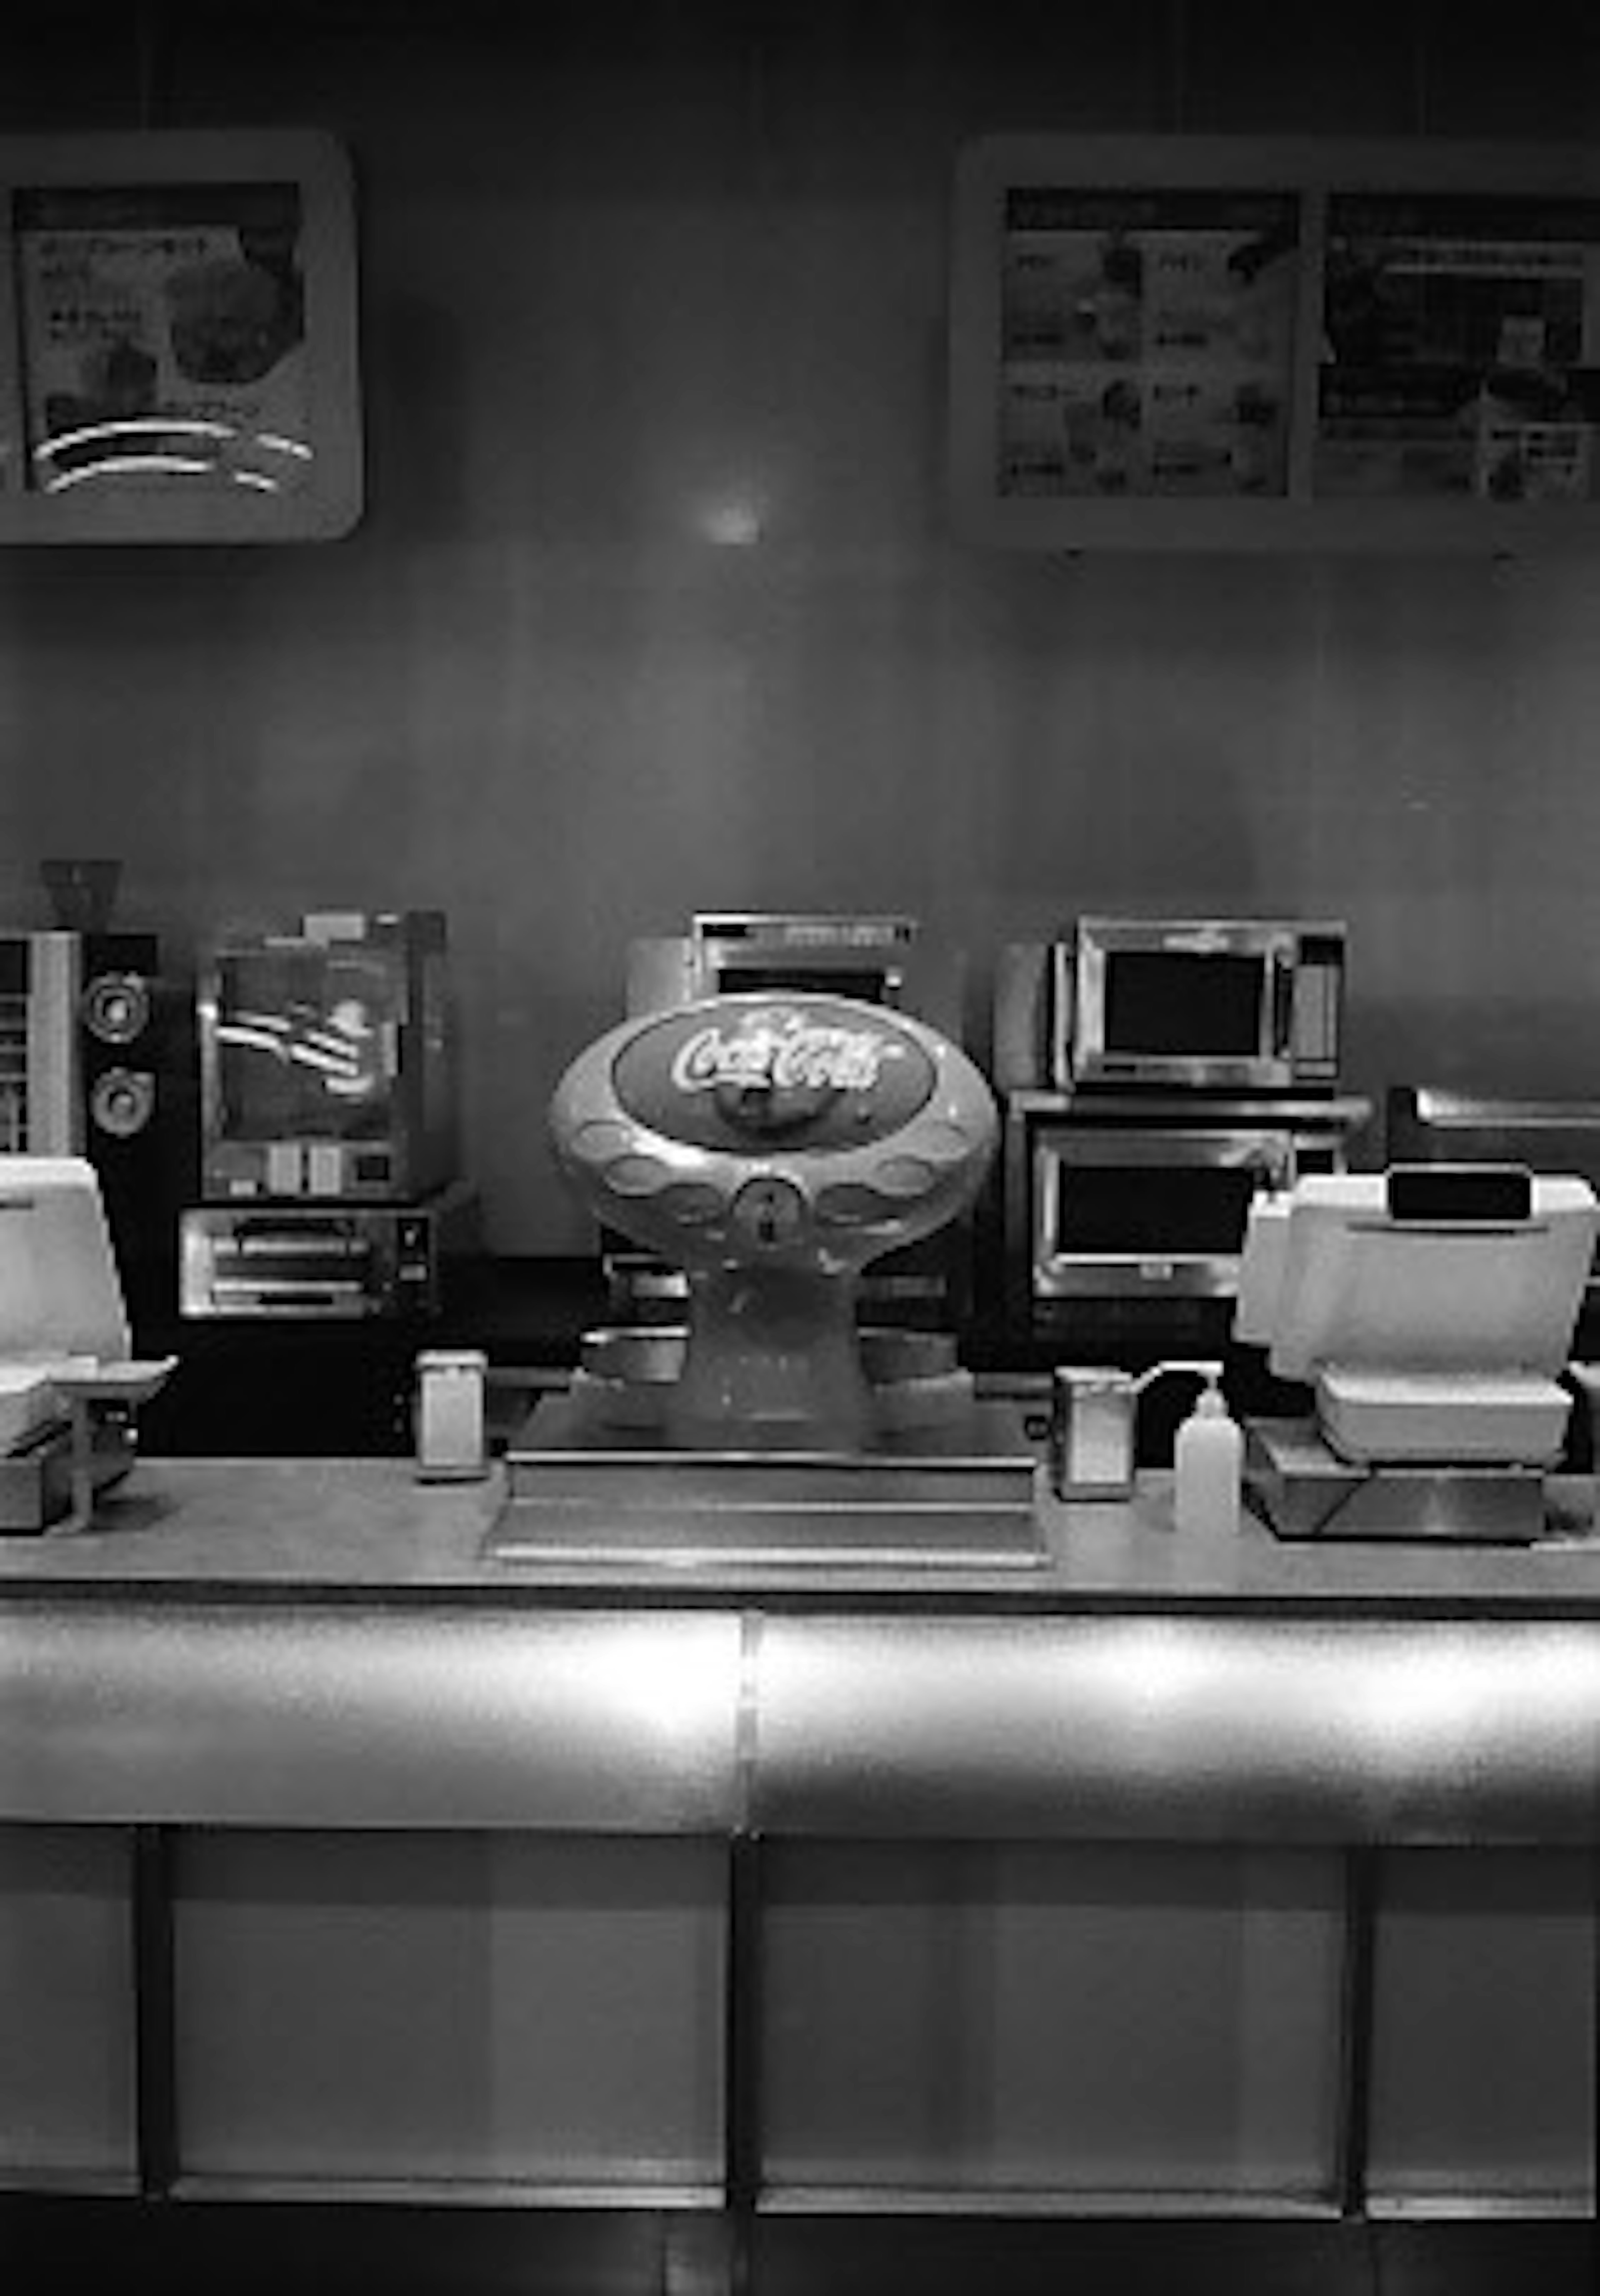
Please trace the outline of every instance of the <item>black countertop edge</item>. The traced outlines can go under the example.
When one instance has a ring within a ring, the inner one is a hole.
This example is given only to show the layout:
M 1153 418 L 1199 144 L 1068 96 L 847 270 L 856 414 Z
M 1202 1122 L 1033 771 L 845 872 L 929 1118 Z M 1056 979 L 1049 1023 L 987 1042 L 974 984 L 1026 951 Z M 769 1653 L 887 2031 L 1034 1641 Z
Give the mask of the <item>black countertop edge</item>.
M 1135 1617 L 1244 1622 L 1521 1624 L 1600 1625 L 1600 1588 L 1528 1595 L 1414 1590 L 1273 1592 L 1026 1587 L 980 1580 L 920 1577 L 913 1583 L 840 1576 L 802 1583 L 788 1576 L 698 1580 L 673 1573 L 550 1573 L 518 1569 L 476 1580 L 375 1582 L 220 1575 L 181 1580 L 104 1571 L 0 1580 L 0 1607 L 58 1604 L 202 1610 L 212 1608 L 417 1610 L 628 1611 L 767 1612 L 820 1616 L 1032 1618 L 1058 1621 Z

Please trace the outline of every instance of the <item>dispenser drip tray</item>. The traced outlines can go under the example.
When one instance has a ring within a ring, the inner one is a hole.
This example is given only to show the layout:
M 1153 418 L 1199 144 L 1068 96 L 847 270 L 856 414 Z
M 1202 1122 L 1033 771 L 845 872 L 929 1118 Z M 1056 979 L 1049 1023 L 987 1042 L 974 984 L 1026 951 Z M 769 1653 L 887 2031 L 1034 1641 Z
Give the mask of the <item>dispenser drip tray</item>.
M 876 1570 L 984 1571 L 1035 1568 L 1045 1556 L 1035 1507 L 1037 1461 L 1016 1439 L 1014 1414 L 976 1398 L 937 1423 L 887 1431 L 874 1447 L 849 1452 L 666 1449 L 654 1428 L 595 1420 L 580 1393 L 543 1398 L 506 1456 L 506 1499 L 485 1544 L 487 1558 L 510 1564 L 623 1564 L 687 1568 L 845 1566 Z

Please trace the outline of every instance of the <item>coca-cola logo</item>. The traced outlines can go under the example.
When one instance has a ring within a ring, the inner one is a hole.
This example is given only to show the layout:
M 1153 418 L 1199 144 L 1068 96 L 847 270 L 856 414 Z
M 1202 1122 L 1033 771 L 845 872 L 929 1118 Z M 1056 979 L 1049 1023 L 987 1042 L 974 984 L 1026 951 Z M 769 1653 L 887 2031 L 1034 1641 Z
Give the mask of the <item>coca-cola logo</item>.
M 726 1029 L 714 1021 L 689 1037 L 673 1057 L 671 1078 L 681 1092 L 696 1092 L 729 1086 L 777 1092 L 872 1091 L 886 1062 L 904 1056 L 904 1045 L 878 1029 L 819 1025 L 796 1010 L 780 1010 Z
M 613 1085 L 624 1110 L 659 1133 L 701 1146 L 748 1150 L 756 1144 L 827 1150 L 862 1144 L 892 1136 L 925 1105 L 934 1088 L 935 1070 L 921 1044 L 891 1015 L 837 1000 L 797 996 L 792 999 L 723 998 L 656 1019 L 622 1047 L 614 1066 Z

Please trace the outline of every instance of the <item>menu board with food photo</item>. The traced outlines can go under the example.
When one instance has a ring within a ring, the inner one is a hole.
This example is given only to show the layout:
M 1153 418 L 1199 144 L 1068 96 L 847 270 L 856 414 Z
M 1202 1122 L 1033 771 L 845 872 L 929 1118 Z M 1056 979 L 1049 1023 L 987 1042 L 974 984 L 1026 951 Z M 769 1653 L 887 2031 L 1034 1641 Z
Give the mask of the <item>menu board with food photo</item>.
M 154 488 L 188 479 L 280 495 L 304 485 L 311 454 L 306 350 L 301 193 L 293 182 L 43 185 L 14 193 L 12 222 L 28 488 L 52 496 L 87 486 Z
M 1294 195 L 1269 190 L 1185 189 L 1080 190 L 1028 184 L 1007 192 L 1002 234 L 997 484 L 1002 496 L 1278 497 L 1286 491 L 1300 257 L 1299 204 Z
M 1600 497 L 1600 460 L 1594 448 L 1600 408 L 1600 200 L 1568 196 L 1411 192 L 1333 193 L 1328 204 L 1313 488 L 1319 497 L 1459 498 L 1503 503 L 1592 502 Z

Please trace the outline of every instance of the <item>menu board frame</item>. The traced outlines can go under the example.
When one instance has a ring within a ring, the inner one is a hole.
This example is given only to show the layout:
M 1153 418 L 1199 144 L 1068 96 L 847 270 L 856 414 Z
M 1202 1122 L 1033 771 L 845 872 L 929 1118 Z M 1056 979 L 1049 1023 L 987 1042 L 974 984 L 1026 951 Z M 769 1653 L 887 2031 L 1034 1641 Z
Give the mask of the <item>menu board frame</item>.
M 1007 135 L 980 138 L 959 153 L 953 205 L 949 323 L 949 479 L 955 530 L 986 544 L 1065 552 L 1092 548 L 1537 550 L 1600 541 L 1600 160 L 1588 149 L 1466 143 Z
M 318 129 L 284 129 L 0 138 L 0 543 L 322 542 L 348 534 L 363 512 L 354 181 L 348 155 L 336 138 Z

